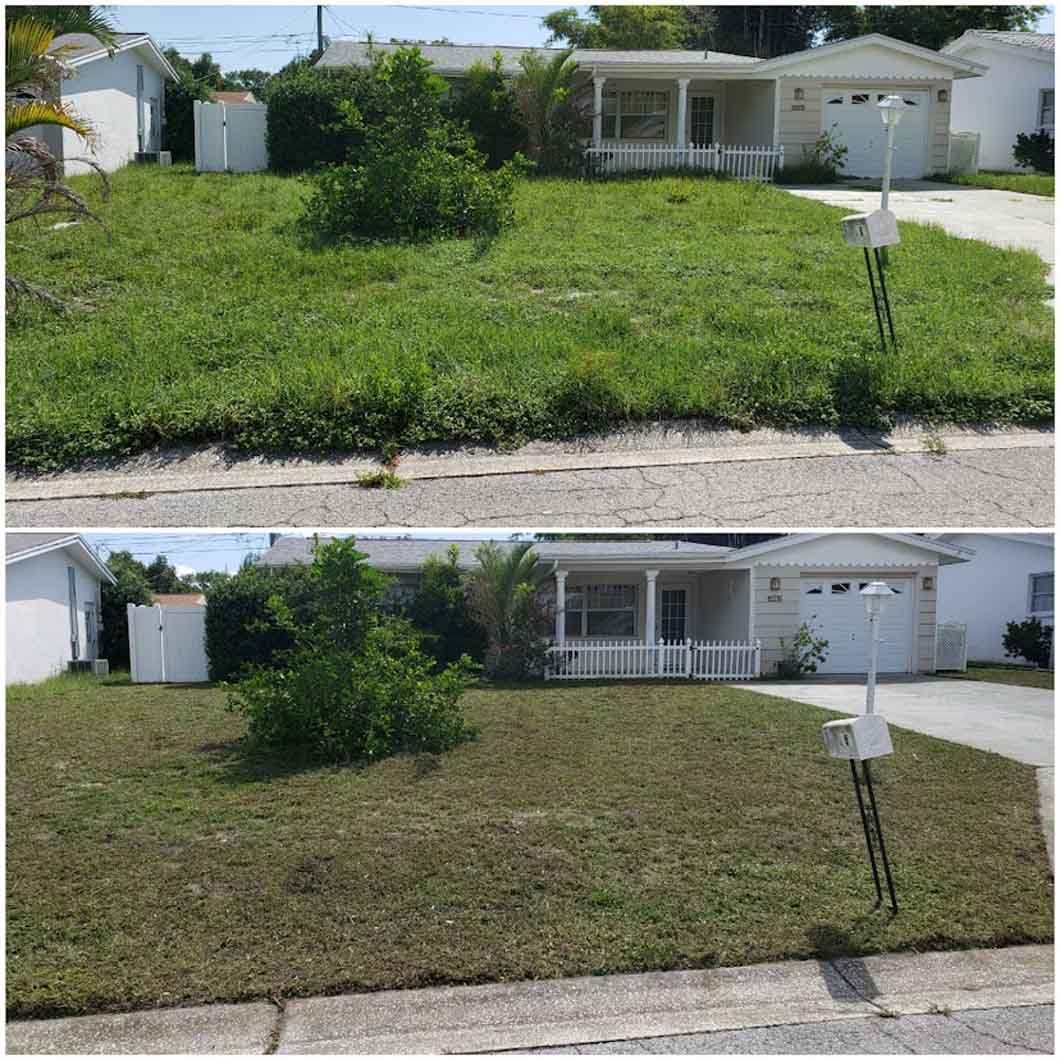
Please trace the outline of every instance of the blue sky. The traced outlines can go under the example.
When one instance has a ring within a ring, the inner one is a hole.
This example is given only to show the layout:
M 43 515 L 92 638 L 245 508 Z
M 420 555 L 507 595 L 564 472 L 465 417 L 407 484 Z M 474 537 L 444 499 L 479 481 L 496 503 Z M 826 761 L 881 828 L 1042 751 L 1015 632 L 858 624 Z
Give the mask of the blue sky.
M 178 6 L 115 5 L 110 10 L 121 32 L 148 32 L 162 47 L 172 45 L 190 58 L 209 50 L 224 71 L 252 67 L 275 71 L 296 55 L 307 53 L 316 43 L 316 6 L 246 6 L 224 5 Z M 528 46 L 545 44 L 548 34 L 539 21 L 546 13 L 566 5 L 561 2 L 548 5 L 486 5 L 432 4 L 428 1 L 421 5 L 326 5 L 324 15 L 324 34 L 333 38 L 363 39 L 368 33 L 383 41 L 395 38 L 432 40 L 445 37 L 456 43 Z
M 236 572 L 246 555 L 259 554 L 268 547 L 268 532 L 215 532 L 191 530 L 180 532 L 155 532 L 145 530 L 125 532 L 87 532 L 82 535 L 88 543 L 96 548 L 104 561 L 111 552 L 127 550 L 143 563 L 149 563 L 159 554 L 164 554 L 181 574 L 192 571 L 225 570 Z M 457 530 L 446 532 L 372 530 L 356 536 L 379 538 L 410 537 L 420 539 L 440 538 L 465 540 L 506 539 L 511 533 L 501 529 L 486 531 L 469 531 Z M 345 536 L 346 531 L 322 531 Z

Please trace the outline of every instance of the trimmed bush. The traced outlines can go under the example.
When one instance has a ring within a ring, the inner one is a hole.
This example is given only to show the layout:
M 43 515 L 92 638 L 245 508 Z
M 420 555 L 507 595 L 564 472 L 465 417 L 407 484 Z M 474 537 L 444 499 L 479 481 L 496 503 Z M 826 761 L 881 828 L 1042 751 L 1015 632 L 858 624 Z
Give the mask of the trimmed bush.
M 1017 142 L 1013 149 L 1013 156 L 1016 164 L 1022 168 L 1031 168 L 1038 172 L 1051 174 L 1055 173 L 1054 137 L 1048 132 L 1040 131 L 1032 134 L 1017 134 Z
M 1021 622 L 1008 622 L 1003 637 L 1003 645 L 1007 658 L 1024 658 L 1030 663 L 1040 668 L 1048 667 L 1050 658 L 1053 632 L 1052 627 L 1043 625 L 1037 618 L 1031 618 Z

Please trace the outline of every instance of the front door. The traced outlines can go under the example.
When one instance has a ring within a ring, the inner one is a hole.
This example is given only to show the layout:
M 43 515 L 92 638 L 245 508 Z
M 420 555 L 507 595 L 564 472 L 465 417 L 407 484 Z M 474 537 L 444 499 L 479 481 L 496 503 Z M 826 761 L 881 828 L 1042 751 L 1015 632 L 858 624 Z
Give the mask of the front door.
M 689 128 L 688 143 L 694 146 L 706 146 L 712 144 L 716 141 L 716 115 L 717 109 L 715 96 L 709 95 L 691 95 L 689 99 Z
M 688 602 L 688 590 L 682 586 L 672 588 L 662 588 L 660 592 L 659 625 L 659 640 L 668 643 L 684 642 L 687 636 Z

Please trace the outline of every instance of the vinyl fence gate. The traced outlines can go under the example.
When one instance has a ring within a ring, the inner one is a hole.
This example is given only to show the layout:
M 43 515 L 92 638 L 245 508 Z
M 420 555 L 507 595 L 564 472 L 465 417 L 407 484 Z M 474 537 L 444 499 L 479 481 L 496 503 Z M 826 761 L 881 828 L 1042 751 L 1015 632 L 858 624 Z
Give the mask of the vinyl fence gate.
M 268 166 L 266 143 L 266 105 L 261 103 L 229 104 L 194 101 L 195 165 L 198 172 L 251 172 L 265 170 Z
M 135 683 L 192 683 L 208 681 L 208 663 L 205 646 L 205 606 L 172 606 L 127 604 L 130 649 L 131 679 Z

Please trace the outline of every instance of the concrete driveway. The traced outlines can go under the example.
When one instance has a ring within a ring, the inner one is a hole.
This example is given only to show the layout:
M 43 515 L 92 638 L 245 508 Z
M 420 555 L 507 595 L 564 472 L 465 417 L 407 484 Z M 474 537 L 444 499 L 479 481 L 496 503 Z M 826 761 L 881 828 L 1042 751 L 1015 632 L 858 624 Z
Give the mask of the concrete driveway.
M 904 181 L 893 184 L 888 206 L 899 219 L 938 224 L 949 233 L 961 237 L 977 239 L 1004 247 L 1015 247 L 1033 250 L 1050 265 L 1049 283 L 1054 284 L 1055 248 L 1054 242 L 1055 212 L 1054 199 L 998 190 L 974 188 L 929 181 Z M 846 209 L 853 213 L 869 212 L 878 208 L 880 197 L 878 182 L 854 182 L 849 184 L 784 188 L 794 194 Z
M 985 682 L 924 677 L 883 679 L 877 686 L 877 711 L 896 726 L 1002 755 L 1039 768 L 1054 765 L 1053 691 Z M 849 714 L 864 713 L 865 682 L 856 678 L 820 678 L 798 682 L 760 682 L 739 686 L 748 690 L 790 699 Z

